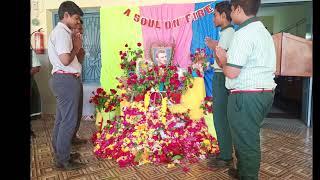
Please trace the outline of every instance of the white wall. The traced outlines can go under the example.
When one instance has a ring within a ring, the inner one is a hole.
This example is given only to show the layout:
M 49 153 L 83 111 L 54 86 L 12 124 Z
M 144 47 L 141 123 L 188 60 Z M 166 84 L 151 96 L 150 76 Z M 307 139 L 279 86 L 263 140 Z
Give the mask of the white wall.
M 307 22 L 300 26 L 299 26 L 297 35 L 305 35 L 306 29 L 306 25 L 311 23 L 312 9 L 312 3 L 310 2 L 306 2 L 301 4 L 301 3 L 297 4 L 295 3 L 292 5 L 288 4 L 288 5 L 275 6 L 271 6 L 265 5 L 267 6 L 262 6 L 259 10 L 257 16 L 273 16 L 273 30 L 272 30 L 274 34 L 297 22 L 298 21 L 303 18 L 307 18 Z M 295 34 L 294 30 L 293 30 L 289 33 Z

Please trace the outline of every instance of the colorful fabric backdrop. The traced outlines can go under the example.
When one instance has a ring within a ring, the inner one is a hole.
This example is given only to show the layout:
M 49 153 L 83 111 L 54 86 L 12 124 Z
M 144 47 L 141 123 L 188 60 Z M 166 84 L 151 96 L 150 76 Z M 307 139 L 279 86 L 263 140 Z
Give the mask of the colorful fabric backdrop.
M 185 68 L 191 64 L 190 54 L 193 54 L 197 48 L 205 48 L 208 55 L 214 53 L 205 45 L 204 40 L 206 36 L 217 40 L 219 37 L 219 29 L 214 26 L 213 19 L 213 10 L 217 2 L 221 2 L 221 0 L 216 1 L 199 3 L 175 4 L 167 4 L 147 6 L 133 6 L 103 7 L 100 9 L 101 37 L 101 54 L 102 62 L 101 77 L 100 81 L 103 88 L 107 90 L 111 88 L 116 88 L 117 84 L 115 77 L 120 76 L 122 72 L 119 65 L 120 61 L 119 51 L 123 49 L 126 43 L 131 47 L 135 47 L 137 42 L 141 42 L 145 50 L 144 54 L 146 58 L 150 58 L 150 47 L 152 43 L 162 42 L 163 43 L 170 43 L 175 45 L 173 63 Z M 205 87 L 207 96 L 212 96 L 212 87 L 213 69 L 210 69 L 205 72 Z M 212 64 L 215 60 L 212 57 L 208 59 Z M 198 10 L 202 11 L 197 13 Z

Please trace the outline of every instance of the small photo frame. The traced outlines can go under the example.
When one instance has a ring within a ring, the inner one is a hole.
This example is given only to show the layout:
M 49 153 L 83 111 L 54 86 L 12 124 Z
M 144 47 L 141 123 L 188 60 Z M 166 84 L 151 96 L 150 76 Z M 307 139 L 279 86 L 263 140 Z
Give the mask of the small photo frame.
M 173 53 L 173 48 L 171 47 L 164 47 L 158 46 L 160 47 L 152 47 L 151 49 L 152 59 L 154 63 L 155 64 L 159 66 L 164 65 L 169 65 L 171 62 L 172 57 Z

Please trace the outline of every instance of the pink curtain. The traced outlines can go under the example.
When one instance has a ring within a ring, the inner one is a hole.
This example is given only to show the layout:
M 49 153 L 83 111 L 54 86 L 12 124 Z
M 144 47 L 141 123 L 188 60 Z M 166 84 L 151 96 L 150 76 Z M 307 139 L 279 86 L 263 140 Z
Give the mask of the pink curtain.
M 173 64 L 177 64 L 181 67 L 185 68 L 191 64 L 190 53 L 190 49 L 192 38 L 192 22 L 187 22 L 185 19 L 185 15 L 193 12 L 195 7 L 194 4 L 161 4 L 163 5 L 145 6 L 140 7 L 140 12 L 141 18 L 148 19 L 146 24 L 142 26 L 142 33 L 144 42 L 145 54 L 145 58 L 151 58 L 150 48 L 153 43 L 168 44 L 174 44 L 174 49 Z M 176 22 L 172 21 L 177 18 L 181 18 L 179 20 L 179 27 Z M 157 26 L 155 21 L 152 25 L 152 20 L 158 20 L 159 24 Z M 170 21 L 172 23 L 167 23 L 167 27 L 164 23 Z M 145 21 L 141 21 L 140 23 L 145 23 Z M 171 28 L 167 28 L 171 26 Z

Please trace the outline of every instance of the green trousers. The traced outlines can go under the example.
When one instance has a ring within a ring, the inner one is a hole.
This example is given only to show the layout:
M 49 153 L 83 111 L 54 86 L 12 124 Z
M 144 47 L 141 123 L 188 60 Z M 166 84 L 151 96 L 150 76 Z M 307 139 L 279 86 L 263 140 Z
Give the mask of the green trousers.
M 223 72 L 215 72 L 215 74 L 213 78 L 213 115 L 215 130 L 216 130 L 218 143 L 219 143 L 220 153 L 218 156 L 219 159 L 226 160 L 231 160 L 232 158 L 232 140 L 230 131 L 229 124 L 227 117 L 227 108 L 228 94 L 227 90 L 225 86 L 225 76 Z
M 232 94 L 228 96 L 228 103 L 227 112 L 232 138 L 235 148 L 237 160 L 237 165 L 239 176 L 241 180 L 258 180 L 258 176 L 260 167 L 261 156 L 260 143 L 260 129 L 262 122 L 264 118 L 270 110 L 273 102 L 274 93 L 270 92 L 259 92 L 255 93 L 248 93 Z

